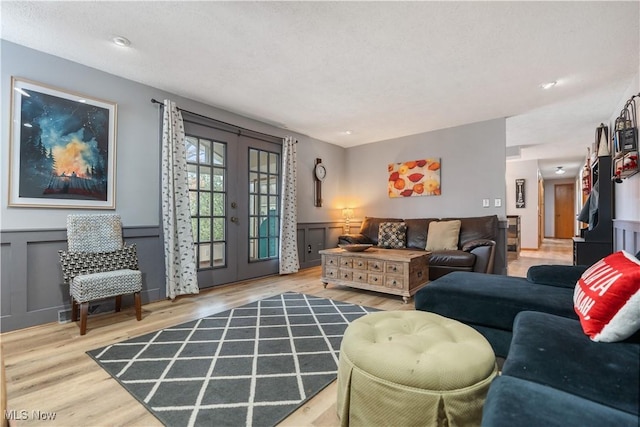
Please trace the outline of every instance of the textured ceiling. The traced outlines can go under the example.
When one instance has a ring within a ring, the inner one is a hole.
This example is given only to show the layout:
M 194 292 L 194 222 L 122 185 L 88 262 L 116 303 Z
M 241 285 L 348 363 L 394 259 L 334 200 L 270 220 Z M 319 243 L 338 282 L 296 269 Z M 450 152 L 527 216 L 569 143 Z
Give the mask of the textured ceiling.
M 507 116 L 507 146 L 519 148 L 521 159 L 539 159 L 544 177 L 561 164 L 573 175 L 584 158 L 598 124 L 608 120 L 639 70 L 639 2 L 158 2 L 34 2 L 1 1 L 2 38 L 41 51 L 345 147 Z M 118 34 L 132 40 L 130 49 L 119 48 L 109 41 Z M 539 84 L 555 80 L 559 83 L 551 90 L 541 90 Z

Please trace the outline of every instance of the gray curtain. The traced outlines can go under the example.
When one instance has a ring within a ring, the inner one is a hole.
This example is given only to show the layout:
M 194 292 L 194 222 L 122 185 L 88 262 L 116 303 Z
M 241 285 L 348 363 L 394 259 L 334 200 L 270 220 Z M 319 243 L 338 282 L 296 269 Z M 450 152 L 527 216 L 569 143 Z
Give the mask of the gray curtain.
M 199 293 L 196 264 L 190 214 L 184 128 L 182 116 L 175 103 L 169 100 L 164 100 L 164 108 L 162 145 L 162 210 L 164 241 L 166 284 L 166 292 L 168 297 L 172 299 L 179 295 Z
M 289 136 L 283 140 L 282 161 L 281 211 L 280 224 L 280 237 L 279 270 L 280 274 L 288 274 L 297 272 L 299 269 L 299 263 L 297 243 L 297 174 L 296 153 L 297 140 Z

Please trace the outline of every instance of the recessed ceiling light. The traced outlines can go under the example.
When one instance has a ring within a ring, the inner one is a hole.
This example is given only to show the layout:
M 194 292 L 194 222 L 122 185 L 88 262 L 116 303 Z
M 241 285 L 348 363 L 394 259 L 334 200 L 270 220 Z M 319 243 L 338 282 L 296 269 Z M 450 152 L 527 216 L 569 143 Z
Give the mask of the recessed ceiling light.
M 115 45 L 122 47 L 127 47 L 131 45 L 131 42 L 126 38 L 121 36 L 117 36 L 112 39 L 112 40 Z
M 557 174 L 561 175 L 566 173 L 566 170 L 563 169 L 563 166 L 558 166 L 555 172 Z
M 346 130 L 345 129 L 344 134 L 349 135 L 353 134 L 353 131 L 349 130 Z
M 541 88 L 547 90 L 555 86 L 558 82 L 557 81 L 554 81 L 550 82 L 544 83 L 540 85 Z

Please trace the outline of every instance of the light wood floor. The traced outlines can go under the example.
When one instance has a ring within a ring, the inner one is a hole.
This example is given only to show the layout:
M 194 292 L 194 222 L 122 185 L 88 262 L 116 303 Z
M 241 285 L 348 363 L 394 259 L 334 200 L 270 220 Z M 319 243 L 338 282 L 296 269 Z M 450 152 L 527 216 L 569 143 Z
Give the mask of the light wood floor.
M 522 277 L 526 277 L 526 273 L 529 267 L 535 265 L 547 264 L 572 265 L 573 261 L 573 244 L 571 239 L 555 239 L 545 238 L 539 250 L 521 250 L 520 257 L 508 263 L 508 275 Z
M 91 359 L 84 353 L 90 350 L 251 302 L 287 291 L 294 291 L 387 310 L 414 310 L 413 301 L 404 305 L 400 297 L 330 285 L 324 290 L 320 280 L 320 267 L 314 267 L 289 276 L 263 278 L 208 290 L 195 297 L 182 297 L 173 302 L 167 300 L 143 305 L 143 321 L 137 322 L 132 306 L 120 312 L 98 315 L 89 318 L 87 335 L 80 337 L 78 325 L 71 323 L 63 324 L 53 323 L 2 334 L 0 338 L 6 367 L 8 406 L 9 410 L 28 411 L 28 418 L 13 425 L 82 426 L 110 425 L 119 426 L 161 426 L 160 422 Z M 334 382 L 286 419 L 280 426 L 338 426 L 335 399 L 337 387 Z M 523 251 L 520 258 L 509 265 L 509 275 L 524 276 L 529 265 L 552 263 L 559 264 L 571 264 L 571 241 L 546 240 L 540 251 Z M 38 421 L 32 417 L 34 411 L 53 412 L 57 415 L 54 421 Z

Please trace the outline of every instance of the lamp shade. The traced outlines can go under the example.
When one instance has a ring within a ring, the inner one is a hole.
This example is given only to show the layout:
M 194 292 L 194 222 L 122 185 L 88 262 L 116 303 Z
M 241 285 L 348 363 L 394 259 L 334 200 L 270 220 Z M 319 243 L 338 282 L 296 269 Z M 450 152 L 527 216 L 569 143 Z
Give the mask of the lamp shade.
M 608 141 L 606 129 L 605 127 L 601 127 L 600 140 L 599 138 L 598 149 L 598 157 L 607 156 L 610 154 Z

